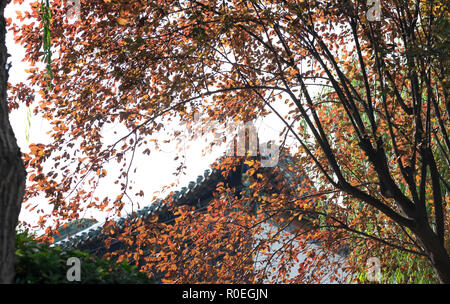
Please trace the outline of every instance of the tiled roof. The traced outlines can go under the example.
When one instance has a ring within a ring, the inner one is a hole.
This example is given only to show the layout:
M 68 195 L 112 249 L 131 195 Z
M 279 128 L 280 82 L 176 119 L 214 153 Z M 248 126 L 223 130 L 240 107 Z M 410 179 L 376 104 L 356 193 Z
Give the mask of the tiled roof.
M 211 195 L 213 189 L 215 189 L 218 182 L 225 179 L 216 169 L 208 169 L 204 171 L 203 175 L 199 175 L 196 180 L 188 183 L 187 187 L 183 187 L 173 193 L 172 197 L 175 202 L 179 205 L 191 204 Z M 100 222 L 79 231 L 71 236 L 56 242 L 55 245 L 58 245 L 64 248 L 78 247 L 86 243 L 105 236 L 102 230 L 105 223 Z M 124 228 L 126 220 L 129 220 L 141 218 L 146 218 L 151 215 L 158 214 L 163 206 L 163 200 L 159 200 L 135 212 L 136 216 L 129 214 L 127 216 L 118 218 L 115 221 L 119 229 Z M 284 170 L 288 166 L 294 163 L 291 157 L 284 155 L 284 157 L 280 157 L 277 167 Z M 285 170 L 284 177 L 291 181 L 293 180 L 292 172 Z M 250 181 L 246 180 L 241 185 L 245 187 L 249 186 Z
M 190 181 L 187 187 L 183 187 L 179 190 L 173 192 L 172 199 L 181 205 L 193 200 L 203 193 L 210 192 L 211 186 L 215 186 L 215 185 L 221 177 L 219 173 L 214 169 L 212 170 L 208 169 L 204 171 L 203 175 L 199 175 L 195 181 Z M 54 243 L 64 248 L 77 247 L 87 241 L 103 236 L 102 229 L 104 222 L 99 222 L 81 230 L 69 237 L 67 237 Z M 119 229 L 124 227 L 125 222 L 134 218 L 146 218 L 151 215 L 156 214 L 160 211 L 163 206 L 163 200 L 158 200 L 152 204 L 141 209 L 136 212 L 136 217 L 131 214 L 117 219 L 115 221 Z

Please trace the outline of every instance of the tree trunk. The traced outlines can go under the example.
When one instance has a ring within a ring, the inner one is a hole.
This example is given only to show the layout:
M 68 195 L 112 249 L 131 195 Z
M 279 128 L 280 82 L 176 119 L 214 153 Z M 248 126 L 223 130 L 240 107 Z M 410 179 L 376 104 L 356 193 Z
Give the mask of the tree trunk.
M 450 257 L 446 250 L 444 245 L 437 235 L 431 228 L 428 223 L 419 223 L 418 227 L 414 231 L 423 245 L 425 251 L 429 256 L 434 270 L 439 279 L 440 283 L 450 284 Z
M 15 261 L 15 231 L 24 193 L 26 172 L 21 157 L 20 150 L 18 146 L 11 126 L 9 120 L 7 100 L 7 93 L 8 71 L 6 65 L 8 56 L 5 41 L 6 29 L 6 25 L 4 17 L 4 11 L 6 4 L 10 1 L 4 0 L 0 0 L 0 283 L 11 283 L 14 277 Z

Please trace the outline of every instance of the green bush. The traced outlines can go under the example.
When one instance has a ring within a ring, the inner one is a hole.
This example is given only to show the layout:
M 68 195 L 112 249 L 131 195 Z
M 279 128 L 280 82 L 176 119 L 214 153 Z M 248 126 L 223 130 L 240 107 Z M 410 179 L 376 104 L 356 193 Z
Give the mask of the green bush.
M 142 283 L 155 283 L 145 275 L 138 271 L 135 266 L 131 266 L 125 262 L 119 263 L 115 263 L 111 261 L 103 260 L 91 255 L 87 251 L 71 250 L 64 250 L 59 247 L 39 243 L 32 237 L 26 233 L 18 233 L 16 236 L 16 254 L 17 258 L 16 269 L 16 275 L 14 283 L 19 284 L 61 284 L 66 283 L 89 284 L 119 284 Z M 67 280 L 66 275 L 71 266 L 66 264 L 68 259 L 72 257 L 80 258 L 81 274 L 81 280 L 72 282 Z

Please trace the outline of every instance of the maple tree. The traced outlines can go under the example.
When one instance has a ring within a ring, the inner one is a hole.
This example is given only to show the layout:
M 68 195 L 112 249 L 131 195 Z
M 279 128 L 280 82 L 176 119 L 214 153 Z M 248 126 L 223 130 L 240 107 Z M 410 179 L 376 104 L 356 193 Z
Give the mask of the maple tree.
M 178 216 L 173 222 L 137 221 L 118 238 L 134 245 L 132 251 L 118 253 L 118 259 L 133 259 L 151 273 L 163 273 L 165 282 L 258 282 L 262 281 L 295 282 L 322 281 L 327 272 L 337 276 L 333 254 L 344 244 L 350 248 L 347 270 L 351 273 L 359 270 L 369 256 L 378 256 L 387 270 L 399 266 L 391 259 L 393 251 L 408 254 L 429 264 L 440 282 L 450 283 L 450 260 L 448 249 L 449 156 L 448 43 L 445 31 L 448 26 L 448 4 L 444 1 L 381 0 L 381 20 L 369 22 L 367 1 L 292 1 L 288 0 L 216 1 L 137 1 L 101 0 L 81 1 L 79 16 L 75 21 L 68 18 L 69 2 L 56 0 L 51 3 L 51 61 L 47 59 L 48 69 L 38 67 L 43 56 L 42 33 L 45 22 L 29 22 L 43 20 L 41 1 L 32 2 L 30 11 L 17 13 L 22 25 L 12 25 L 16 41 L 26 48 L 26 59 L 31 65 L 29 82 L 12 86 L 11 108 L 21 101 L 30 102 L 33 88 L 38 87 L 41 99 L 35 108 L 52 124 L 50 145 L 32 144 L 24 157 L 30 177 L 26 198 L 44 193 L 54 212 L 43 216 L 41 223 L 53 216 L 61 223 L 78 217 L 84 208 L 96 208 L 120 213 L 130 195 L 129 173 L 136 151 L 146 154 L 163 142 L 157 135 L 172 121 L 192 122 L 196 113 L 204 114 L 196 127 L 202 133 L 213 120 L 225 126 L 232 121 L 247 122 L 273 112 L 285 127 L 281 135 L 294 137 L 297 143 L 289 149 L 293 161 L 274 171 L 265 171 L 255 159 L 226 157 L 214 165 L 226 176 L 236 165 L 249 167 L 246 176 L 249 187 L 244 190 L 222 183 L 207 206 L 178 206 L 170 195 L 165 204 Z M 106 165 L 116 160 L 122 168 L 115 180 L 122 194 L 116 197 L 96 198 L 93 193 L 100 180 L 107 176 Z M 128 131 L 111 144 L 105 143 L 101 129 L 114 122 L 123 125 Z M 254 237 L 263 234 L 267 222 L 278 223 L 265 239 Z M 307 249 L 313 241 L 320 241 L 322 254 Z M 306 221 L 290 234 L 283 233 L 285 227 Z M 269 245 L 280 242 L 281 248 L 272 252 Z M 288 275 L 294 266 L 299 273 L 293 278 Z M 300 252 L 307 252 L 304 261 L 297 261 Z M 175 139 L 179 133 L 175 129 L 170 135 Z M 265 266 L 257 269 L 255 259 Z M 256 211 L 248 207 L 257 202 Z

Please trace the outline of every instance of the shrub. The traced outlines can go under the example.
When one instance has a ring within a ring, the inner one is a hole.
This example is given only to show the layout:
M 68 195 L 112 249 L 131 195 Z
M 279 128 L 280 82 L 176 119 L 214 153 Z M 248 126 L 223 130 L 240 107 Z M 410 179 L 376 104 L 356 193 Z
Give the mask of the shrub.
M 16 254 L 17 258 L 15 283 L 20 284 L 33 284 L 37 283 L 54 284 L 70 283 L 85 284 L 106 284 L 155 283 L 143 273 L 138 271 L 135 266 L 131 266 L 125 261 L 120 263 L 116 263 L 93 256 L 86 251 L 74 250 L 64 250 L 57 246 L 52 246 L 40 243 L 27 233 L 23 232 L 16 234 Z M 68 281 L 66 275 L 71 265 L 67 266 L 67 260 L 72 257 L 80 258 L 81 274 L 81 279 L 79 282 L 75 281 Z

